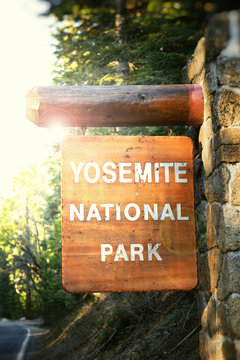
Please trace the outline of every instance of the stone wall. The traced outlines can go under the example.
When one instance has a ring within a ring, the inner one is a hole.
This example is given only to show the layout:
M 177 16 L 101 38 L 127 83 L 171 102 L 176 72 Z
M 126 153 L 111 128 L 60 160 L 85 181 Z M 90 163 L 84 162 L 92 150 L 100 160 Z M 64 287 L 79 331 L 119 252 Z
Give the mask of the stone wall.
M 199 128 L 189 128 L 189 136 L 193 139 L 195 147 L 195 206 L 197 215 L 198 247 L 198 261 L 199 283 L 198 287 L 201 307 L 200 312 L 202 329 L 200 333 L 200 347 L 201 359 L 232 360 L 240 359 L 240 11 L 232 11 L 215 15 L 211 18 L 205 37 L 200 40 L 194 54 L 183 70 L 183 78 L 185 83 L 198 83 L 202 85 L 204 93 L 205 105 L 203 125 Z M 204 224 L 206 224 L 206 232 L 204 232 Z

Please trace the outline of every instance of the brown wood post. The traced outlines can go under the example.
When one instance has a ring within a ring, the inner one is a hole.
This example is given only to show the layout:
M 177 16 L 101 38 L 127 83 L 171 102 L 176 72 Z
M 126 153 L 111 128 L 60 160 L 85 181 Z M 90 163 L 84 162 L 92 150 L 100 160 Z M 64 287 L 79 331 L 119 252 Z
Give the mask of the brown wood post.
M 55 124 L 59 124 L 67 127 L 118 127 L 122 126 L 131 127 L 135 126 L 188 125 L 198 125 L 202 124 L 203 118 L 203 95 L 201 86 L 197 85 L 129 85 L 127 86 L 71 86 L 39 87 L 35 88 L 28 93 L 26 99 L 26 110 L 27 118 L 39 126 L 44 127 L 49 127 Z

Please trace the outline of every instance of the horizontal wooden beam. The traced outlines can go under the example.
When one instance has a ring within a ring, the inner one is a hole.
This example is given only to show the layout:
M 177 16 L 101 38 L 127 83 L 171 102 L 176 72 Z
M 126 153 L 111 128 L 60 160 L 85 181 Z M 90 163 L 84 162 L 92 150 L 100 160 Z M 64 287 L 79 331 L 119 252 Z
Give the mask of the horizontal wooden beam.
M 202 124 L 203 118 L 203 110 L 204 104 L 201 86 L 197 85 L 153 85 L 149 86 L 135 85 L 127 86 L 69 86 L 39 87 L 35 88 L 28 93 L 26 99 L 26 110 L 27 118 L 39 126 L 48 127 L 58 124 L 68 127 L 118 127 L 122 126 L 131 127 L 135 126 L 188 125 L 198 125 Z

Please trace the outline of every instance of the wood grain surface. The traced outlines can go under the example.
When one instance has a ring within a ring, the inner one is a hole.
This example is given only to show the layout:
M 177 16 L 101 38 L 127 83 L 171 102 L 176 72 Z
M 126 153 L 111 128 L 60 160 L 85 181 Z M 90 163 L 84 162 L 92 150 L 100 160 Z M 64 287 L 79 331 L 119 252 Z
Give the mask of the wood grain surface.
M 92 137 L 70 136 L 63 141 L 62 148 L 62 272 L 64 289 L 69 292 L 107 292 L 116 291 L 183 290 L 193 288 L 197 282 L 194 206 L 193 167 L 193 149 L 191 140 L 186 137 L 137 137 L 97 136 Z M 152 214 L 144 212 L 144 206 L 152 209 Z M 153 218 L 154 203 L 157 210 L 157 217 Z M 135 174 L 141 165 L 141 176 Z M 80 212 L 80 204 L 84 207 L 84 211 Z M 153 250 L 156 244 L 160 244 L 157 249 Z M 142 170 L 146 169 L 145 178 Z M 115 211 L 118 205 L 120 212 Z M 146 170 L 151 168 L 151 174 Z
M 193 84 L 189 85 L 150 85 L 106 86 L 63 86 L 41 87 L 34 88 L 27 94 L 26 101 L 26 112 L 27 118 L 39 126 L 48 127 L 58 124 L 69 127 L 109 127 L 128 126 L 126 127 L 140 126 L 181 125 L 198 125 L 202 124 L 203 118 L 203 93 L 200 85 Z

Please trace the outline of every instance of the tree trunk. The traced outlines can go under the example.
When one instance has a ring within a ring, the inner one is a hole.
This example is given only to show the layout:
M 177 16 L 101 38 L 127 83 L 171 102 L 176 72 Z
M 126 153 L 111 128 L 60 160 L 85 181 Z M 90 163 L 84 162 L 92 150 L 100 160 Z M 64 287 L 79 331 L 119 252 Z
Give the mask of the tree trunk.
M 125 20 L 125 12 L 126 0 L 115 0 L 116 10 L 115 24 L 117 37 L 118 42 L 119 46 L 123 45 L 124 43 L 123 37 L 122 34 L 123 25 Z M 116 72 L 120 74 L 123 78 L 125 80 L 126 80 L 129 74 L 129 67 L 128 62 L 126 59 L 122 58 L 118 58 L 118 65 L 116 69 Z
M 26 274 L 26 294 L 25 311 L 25 315 L 26 319 L 31 319 L 32 317 L 31 299 L 31 290 L 30 279 L 27 272 Z

